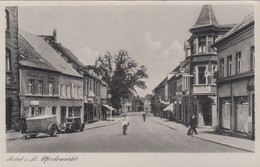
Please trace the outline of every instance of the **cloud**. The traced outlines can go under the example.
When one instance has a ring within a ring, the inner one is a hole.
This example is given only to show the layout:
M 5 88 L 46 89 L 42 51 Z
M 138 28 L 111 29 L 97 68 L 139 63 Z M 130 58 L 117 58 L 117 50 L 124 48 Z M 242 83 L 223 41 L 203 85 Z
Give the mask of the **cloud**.
M 77 56 L 82 63 L 86 65 L 93 65 L 95 64 L 95 60 L 98 58 L 99 54 L 99 52 L 97 51 L 93 51 L 90 47 L 84 46 L 86 47 L 80 47 L 82 48 L 75 49 L 73 53 Z
M 145 46 L 149 48 L 153 51 L 159 51 L 157 50 L 161 49 L 162 45 L 161 47 L 161 42 L 159 41 L 154 41 L 152 40 L 150 32 L 147 32 L 143 37 L 144 43 L 145 41 Z

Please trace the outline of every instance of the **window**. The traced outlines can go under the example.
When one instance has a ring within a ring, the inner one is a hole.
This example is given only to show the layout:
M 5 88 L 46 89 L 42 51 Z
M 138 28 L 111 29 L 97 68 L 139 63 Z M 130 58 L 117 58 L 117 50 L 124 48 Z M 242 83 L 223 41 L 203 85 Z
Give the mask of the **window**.
M 38 90 L 38 94 L 42 95 L 43 93 L 43 82 L 42 81 L 38 81 L 38 87 L 37 85 Z
M 62 84 L 61 85 L 61 89 L 60 87 L 61 91 L 61 97 L 66 97 L 66 86 Z
M 255 48 L 253 45 L 251 48 L 250 60 L 250 64 L 251 70 L 254 70 L 255 68 Z
M 49 82 L 49 95 L 54 95 L 54 91 L 53 82 Z
M 78 98 L 78 90 L 76 86 L 74 86 L 74 90 L 75 98 Z
M 213 50 L 211 46 L 213 43 L 213 37 L 214 36 L 210 35 L 208 37 L 208 52 L 212 53 Z
M 222 59 L 220 59 L 220 77 L 224 77 L 224 58 Z
M 239 53 L 236 53 L 236 71 L 237 75 L 239 73 L 241 73 L 241 52 L 237 52 Z
M 73 112 L 72 107 L 67 108 L 69 109 L 68 112 L 68 117 L 73 117 Z
M 90 89 L 88 90 L 92 90 L 92 80 L 90 78 L 90 84 L 89 82 Z
M 70 85 L 68 85 L 66 86 L 67 90 L 66 93 L 67 91 L 67 96 L 66 97 L 70 98 Z
M 11 77 L 10 76 L 6 76 L 6 83 L 7 85 L 11 85 Z
M 6 9 L 5 11 L 6 15 L 5 17 L 6 21 L 6 30 L 9 30 L 9 13 Z
M 37 116 L 38 115 L 45 115 L 45 107 L 39 107 L 38 112 Z
M 194 38 L 193 41 L 193 54 L 197 54 L 197 38 Z
M 29 94 L 33 94 L 34 90 L 33 87 L 34 89 L 34 82 L 31 78 L 28 82 L 28 92 Z
M 227 62 L 227 76 L 232 75 L 232 56 L 233 55 L 227 57 L 228 64 Z
M 52 107 L 52 115 L 56 115 L 56 113 L 57 107 Z
M 6 49 L 6 71 L 11 71 L 11 53 L 9 49 Z
M 199 84 L 206 84 L 206 80 L 205 73 L 206 67 L 198 67 L 199 75 Z
M 199 42 L 199 53 L 205 53 L 206 51 L 206 37 L 204 36 L 205 37 L 200 37 L 198 38 Z

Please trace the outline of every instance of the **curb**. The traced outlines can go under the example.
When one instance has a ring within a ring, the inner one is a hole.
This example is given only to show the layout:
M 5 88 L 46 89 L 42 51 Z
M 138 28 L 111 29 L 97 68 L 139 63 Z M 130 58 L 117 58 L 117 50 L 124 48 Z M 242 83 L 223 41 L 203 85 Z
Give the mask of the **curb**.
M 164 123 L 154 119 L 152 116 L 151 119 L 157 122 L 170 128 L 174 130 L 179 131 L 179 130 L 170 126 L 166 124 L 164 124 Z
M 198 136 L 194 136 L 194 134 L 192 137 L 207 141 L 212 142 L 218 144 L 219 144 L 230 147 L 242 150 L 254 153 L 254 151 L 244 148 L 243 148 L 236 146 L 224 143 L 221 142 L 208 139 Z
M 83 129 L 87 130 L 101 127 L 112 125 L 118 122 L 119 122 L 120 119 L 116 120 L 115 121 L 104 124 L 99 125 L 91 127 L 86 127 Z M 20 137 L 9 138 L 11 139 L 6 139 L 6 141 L 10 141 L 22 139 L 24 138 L 22 137 L 18 136 Z M 13 132 L 7 132 L 10 133 L 15 133 Z M 20 136 L 20 133 L 19 134 Z
M 116 120 L 115 121 L 104 124 L 99 125 L 91 127 L 85 127 L 85 130 L 93 129 L 101 127 L 103 127 L 115 124 L 115 123 L 119 122 L 120 119 Z
M 219 144 L 230 147 L 246 151 L 254 153 L 254 151 L 244 148 L 243 148 L 236 146 L 224 143 L 217 141 L 212 140 L 204 138 L 205 137 L 196 136 L 192 136 L 192 137 L 207 141 Z M 177 131 L 179 131 L 179 130 L 170 126 L 166 124 L 164 124 L 164 123 L 154 119 L 152 115 L 151 119 L 159 123 L 168 127 Z

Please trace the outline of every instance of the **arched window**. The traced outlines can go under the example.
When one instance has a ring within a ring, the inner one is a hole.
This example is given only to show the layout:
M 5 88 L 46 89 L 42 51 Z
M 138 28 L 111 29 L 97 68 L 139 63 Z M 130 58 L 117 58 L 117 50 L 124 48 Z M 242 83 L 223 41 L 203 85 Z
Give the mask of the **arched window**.
M 8 49 L 6 49 L 6 71 L 11 71 L 11 51 Z
M 6 9 L 5 11 L 6 15 L 5 19 L 6 17 L 6 30 L 9 30 L 9 13 Z

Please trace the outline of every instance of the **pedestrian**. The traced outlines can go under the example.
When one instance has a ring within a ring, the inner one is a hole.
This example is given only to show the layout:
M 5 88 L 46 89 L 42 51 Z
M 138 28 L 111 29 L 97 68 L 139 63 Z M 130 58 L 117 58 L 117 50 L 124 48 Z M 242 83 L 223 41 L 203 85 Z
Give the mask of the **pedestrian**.
M 162 119 L 163 115 L 162 111 L 160 114 L 160 118 Z
M 122 122 L 123 130 L 123 134 L 125 137 L 127 128 L 129 125 L 129 120 L 127 116 L 125 115 L 127 114 L 123 114 Z
M 145 123 L 146 117 L 146 113 L 144 113 L 143 116 L 143 120 Z
M 191 135 L 191 131 L 192 131 L 196 134 L 198 134 L 196 130 L 195 123 L 195 115 L 192 115 L 190 118 L 190 122 L 189 123 L 190 127 L 188 131 L 187 135 Z

